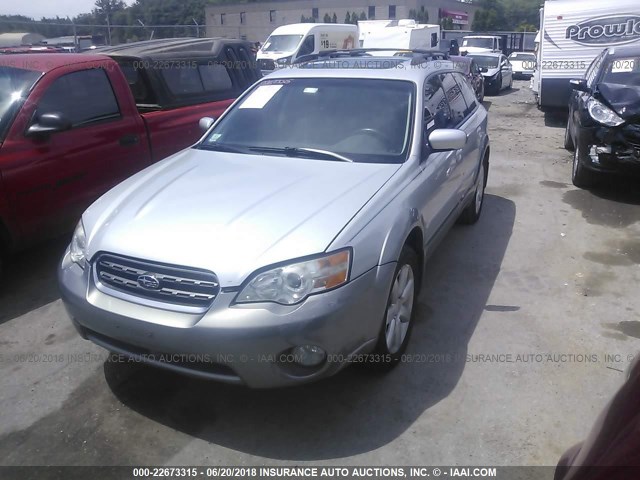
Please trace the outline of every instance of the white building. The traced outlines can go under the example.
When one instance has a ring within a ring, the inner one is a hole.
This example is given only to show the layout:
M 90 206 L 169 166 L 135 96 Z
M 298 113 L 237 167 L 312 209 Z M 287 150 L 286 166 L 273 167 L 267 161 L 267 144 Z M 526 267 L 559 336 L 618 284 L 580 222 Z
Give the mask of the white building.
M 327 18 L 336 19 L 338 23 L 344 23 L 347 13 L 366 19 L 396 19 L 409 18 L 411 10 L 419 11 L 423 6 L 428 15 L 428 23 L 440 23 L 440 19 L 447 17 L 451 19 L 455 29 L 470 30 L 474 14 L 478 7 L 467 3 L 455 0 L 283 0 L 250 2 L 241 1 L 206 7 L 205 12 L 207 36 L 213 37 L 217 36 L 263 42 L 276 27 L 293 23 L 300 23 L 302 18 L 313 19 L 318 23 L 323 21 Z

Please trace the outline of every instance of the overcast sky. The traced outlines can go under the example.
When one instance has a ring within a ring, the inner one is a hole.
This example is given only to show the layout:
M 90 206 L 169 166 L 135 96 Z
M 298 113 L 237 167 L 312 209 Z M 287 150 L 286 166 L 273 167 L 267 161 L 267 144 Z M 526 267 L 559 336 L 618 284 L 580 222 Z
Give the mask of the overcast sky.
M 81 13 L 88 13 L 94 8 L 95 0 L 24 0 L 20 1 L 10 0 L 2 0 L 0 3 L 0 14 L 16 14 L 23 15 L 39 19 L 42 17 L 54 17 L 58 16 L 62 18 L 73 17 Z M 129 4 L 133 3 L 133 0 L 126 0 L 125 3 Z

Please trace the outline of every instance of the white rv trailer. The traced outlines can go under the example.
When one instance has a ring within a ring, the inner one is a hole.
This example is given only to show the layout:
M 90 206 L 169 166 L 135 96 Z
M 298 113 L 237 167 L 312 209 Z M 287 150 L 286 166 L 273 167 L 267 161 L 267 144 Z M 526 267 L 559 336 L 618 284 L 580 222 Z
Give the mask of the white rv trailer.
M 640 45 L 640 0 L 617 0 L 609 2 L 598 0 L 547 0 L 540 12 L 540 38 L 537 53 L 536 69 L 531 84 L 540 107 L 567 107 L 570 90 L 569 80 L 573 78 L 581 78 L 594 58 L 606 47 L 636 43 Z
M 418 24 L 414 20 L 406 19 L 391 23 L 385 20 L 379 22 L 375 21 L 359 22 L 361 45 L 362 48 L 385 48 L 402 50 L 415 49 L 421 49 L 434 50 L 438 49 L 440 38 L 440 26 L 429 24 Z

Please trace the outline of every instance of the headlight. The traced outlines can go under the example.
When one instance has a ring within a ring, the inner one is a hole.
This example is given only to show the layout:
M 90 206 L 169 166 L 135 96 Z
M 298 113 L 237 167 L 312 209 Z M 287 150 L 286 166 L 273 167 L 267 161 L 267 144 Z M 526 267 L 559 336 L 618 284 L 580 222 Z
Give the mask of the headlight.
M 613 127 L 621 125 L 625 121 L 608 107 L 592 97 L 587 102 L 587 106 L 590 116 L 597 122 L 607 126 Z
M 276 63 L 278 67 L 283 67 L 287 65 L 291 62 L 292 56 L 287 56 L 289 57 L 284 57 L 277 60 L 276 60 L 275 64 Z
M 86 237 L 85 232 L 82 221 L 80 221 L 77 226 L 73 234 L 72 240 L 70 246 L 70 256 L 72 261 L 76 263 L 84 269 L 86 262 Z
M 349 278 L 351 255 L 351 249 L 346 249 L 309 260 L 283 265 L 255 274 L 237 296 L 235 303 L 273 302 L 285 305 L 292 305 L 302 302 L 310 295 L 327 291 L 345 284 Z

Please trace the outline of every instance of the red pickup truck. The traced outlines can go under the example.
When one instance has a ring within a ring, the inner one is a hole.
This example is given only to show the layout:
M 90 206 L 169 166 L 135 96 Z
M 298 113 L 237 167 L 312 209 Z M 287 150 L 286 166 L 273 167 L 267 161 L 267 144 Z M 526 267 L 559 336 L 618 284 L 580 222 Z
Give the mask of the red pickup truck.
M 238 95 L 258 79 L 260 74 L 247 42 L 223 39 L 171 39 L 143 42 L 104 50 L 97 54 L 16 54 L 0 56 L 0 253 L 0 257 L 36 242 L 71 230 L 85 208 L 110 188 L 129 176 L 153 163 L 193 144 L 202 133 L 197 122 L 203 117 L 219 117 Z

